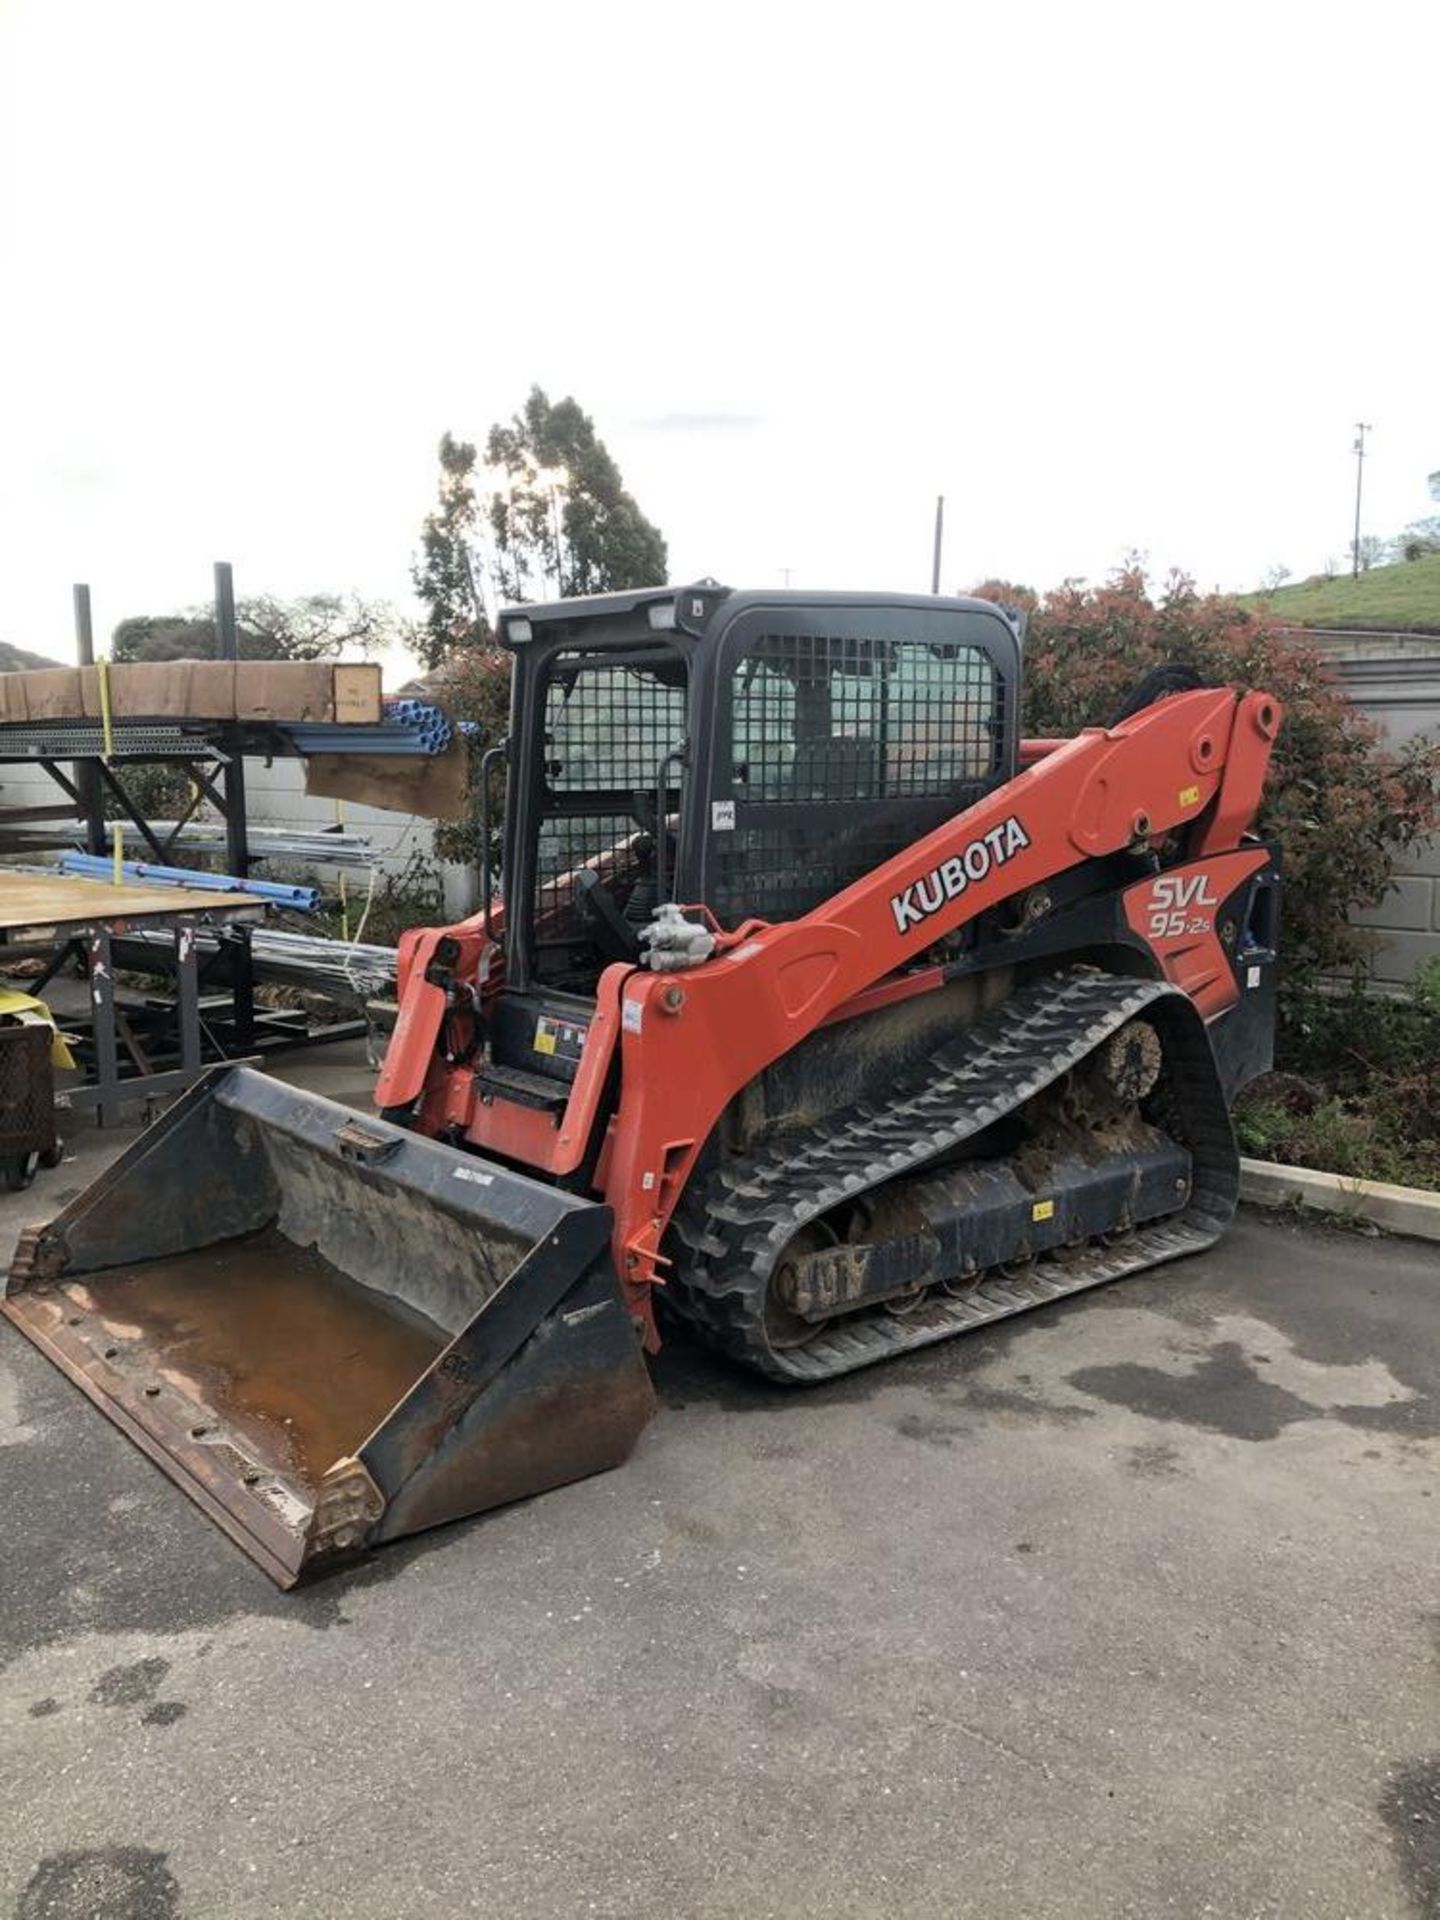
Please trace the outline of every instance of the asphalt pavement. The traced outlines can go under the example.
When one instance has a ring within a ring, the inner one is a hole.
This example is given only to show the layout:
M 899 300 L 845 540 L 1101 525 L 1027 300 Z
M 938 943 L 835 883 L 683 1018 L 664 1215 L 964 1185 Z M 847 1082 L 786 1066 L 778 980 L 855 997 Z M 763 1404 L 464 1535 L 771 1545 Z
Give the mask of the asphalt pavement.
M 1245 1215 L 1220 1249 L 816 1391 L 775 1390 L 678 1341 L 656 1369 L 664 1407 L 627 1468 L 392 1549 L 352 1572 L 283 1596 L 8 1325 L 0 1325 L 0 1912 L 29 1920 L 206 1920 L 213 1916 L 797 1916 L 1432 1916 L 1440 1915 L 1440 1251 Z M 0 1251 L 103 1164 L 115 1142 L 88 1132 L 67 1164 L 0 1206 Z M 294 1060 L 286 1074 L 363 1101 L 368 1077 L 353 1051 Z

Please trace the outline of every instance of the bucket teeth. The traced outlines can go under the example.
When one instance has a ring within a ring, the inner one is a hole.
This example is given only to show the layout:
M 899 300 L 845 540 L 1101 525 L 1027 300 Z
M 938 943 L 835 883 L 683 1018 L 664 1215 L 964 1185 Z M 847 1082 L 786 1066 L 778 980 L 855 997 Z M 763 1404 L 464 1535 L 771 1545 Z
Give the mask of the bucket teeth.
M 361 1461 L 352 1457 L 337 1461 L 325 1474 L 307 1532 L 306 1562 L 357 1552 L 385 1511 L 385 1499 Z
M 49 1225 L 22 1235 L 2 1303 L 5 1315 L 282 1586 L 374 1545 L 621 1464 L 656 1405 L 611 1260 L 611 1210 L 242 1068 L 218 1070 L 182 1097 Z
M 59 1276 L 64 1266 L 63 1253 L 55 1246 L 53 1236 L 45 1225 L 33 1225 L 21 1231 L 9 1271 L 6 1290 L 19 1290 Z

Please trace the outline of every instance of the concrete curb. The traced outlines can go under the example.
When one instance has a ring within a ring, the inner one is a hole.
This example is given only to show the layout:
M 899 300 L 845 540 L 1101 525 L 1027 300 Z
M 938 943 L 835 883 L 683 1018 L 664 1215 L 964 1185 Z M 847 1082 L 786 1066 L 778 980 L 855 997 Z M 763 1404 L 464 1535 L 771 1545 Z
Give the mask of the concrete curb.
M 1440 1192 L 1337 1175 L 1313 1169 L 1242 1158 L 1240 1187 L 1242 1199 L 1256 1205 L 1277 1208 L 1297 1205 L 1317 1211 L 1366 1220 L 1390 1232 L 1440 1242 Z

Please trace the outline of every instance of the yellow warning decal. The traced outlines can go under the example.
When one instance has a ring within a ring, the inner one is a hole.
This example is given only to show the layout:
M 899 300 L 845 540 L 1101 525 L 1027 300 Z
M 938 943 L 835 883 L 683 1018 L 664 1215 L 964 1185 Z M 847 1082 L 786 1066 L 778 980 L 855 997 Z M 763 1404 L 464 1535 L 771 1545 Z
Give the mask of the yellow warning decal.
M 1179 791 L 1178 796 L 1178 805 L 1186 807 L 1198 804 L 1201 798 L 1201 790 L 1199 786 L 1192 785 Z
M 533 1050 L 539 1054 L 554 1055 L 556 1051 L 556 1034 L 548 1029 L 543 1022 L 538 1024 L 533 1043 Z
M 1050 1219 L 1054 1216 L 1055 1204 L 1053 1198 L 1034 1202 L 1032 1206 L 1032 1222 L 1038 1222 Z

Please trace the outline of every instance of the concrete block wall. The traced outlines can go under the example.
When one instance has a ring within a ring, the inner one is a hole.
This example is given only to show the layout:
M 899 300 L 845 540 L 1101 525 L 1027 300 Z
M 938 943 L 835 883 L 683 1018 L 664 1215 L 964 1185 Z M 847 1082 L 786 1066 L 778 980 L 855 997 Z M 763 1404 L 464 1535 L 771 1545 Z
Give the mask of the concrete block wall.
M 1405 857 L 1406 865 L 1417 870 L 1397 874 L 1394 885 L 1376 908 L 1356 914 L 1356 922 L 1374 929 L 1380 940 L 1370 968 L 1375 978 L 1387 984 L 1402 984 L 1413 980 L 1421 966 L 1431 960 L 1440 961 L 1440 843 L 1433 841 Z
M 1381 727 L 1387 738 L 1398 746 L 1423 735 L 1440 738 L 1440 638 L 1399 634 L 1310 633 L 1301 636 L 1320 645 L 1333 665 L 1338 681 L 1355 704 Z M 1391 890 L 1375 908 L 1358 912 L 1355 921 L 1374 930 L 1378 940 L 1371 968 L 1376 980 L 1389 986 L 1409 983 L 1426 961 L 1440 960 L 1440 838 L 1401 854 Z

